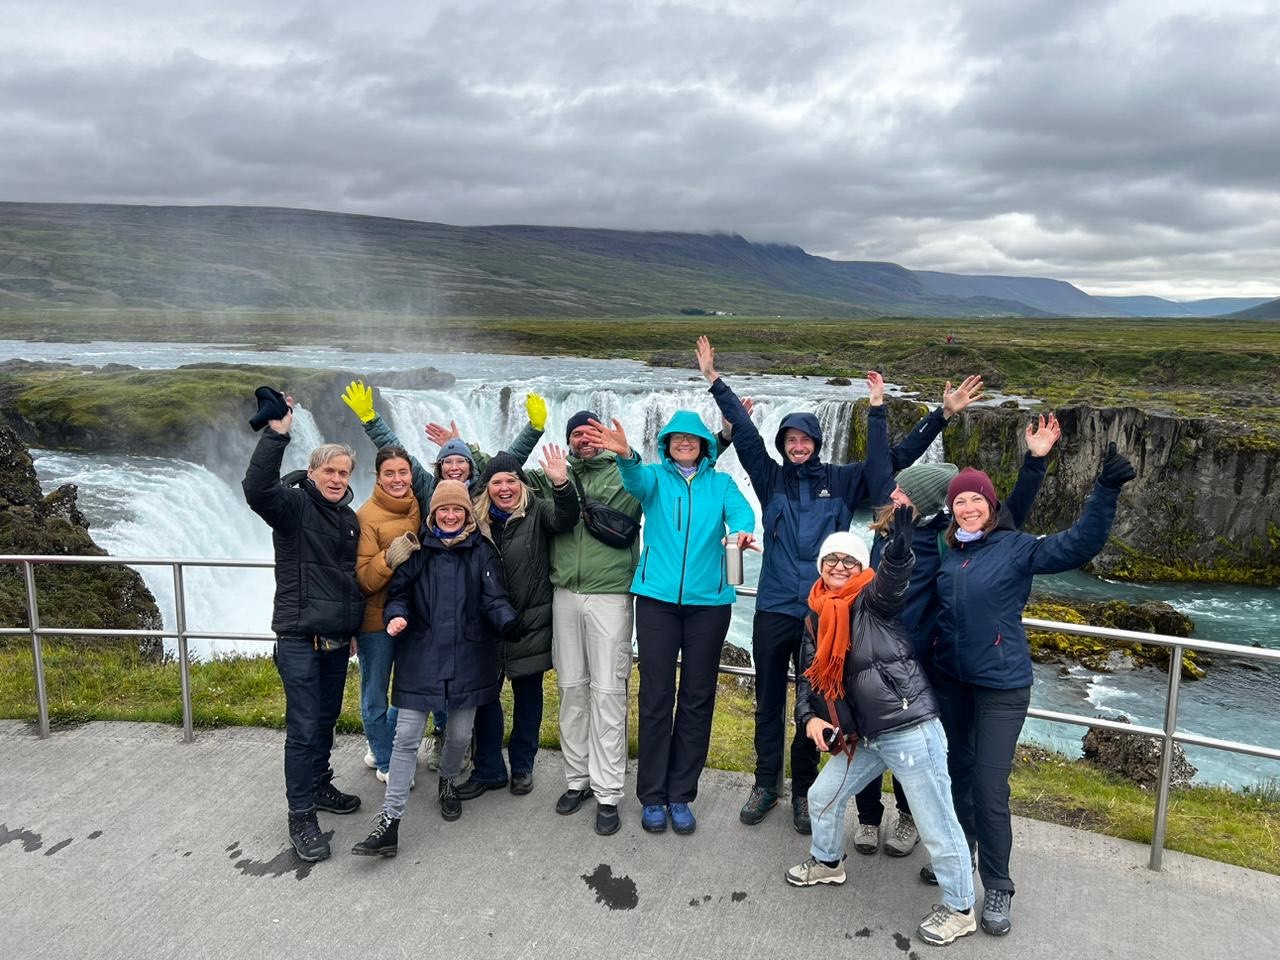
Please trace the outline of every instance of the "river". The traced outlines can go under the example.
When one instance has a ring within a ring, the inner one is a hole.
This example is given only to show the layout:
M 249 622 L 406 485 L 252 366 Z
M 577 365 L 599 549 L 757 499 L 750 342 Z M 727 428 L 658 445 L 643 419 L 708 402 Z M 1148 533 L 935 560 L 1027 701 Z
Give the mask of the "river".
M 196 362 L 263 363 L 369 371 L 407 369 L 431 365 L 456 374 L 458 383 L 446 390 L 383 390 L 379 411 L 415 455 L 430 462 L 435 450 L 422 433 L 423 422 L 456 420 L 464 436 L 491 452 L 503 447 L 523 424 L 522 397 L 531 389 L 547 397 L 552 441 L 569 414 L 584 407 L 621 420 L 648 459 L 658 429 L 676 408 L 696 409 L 709 424 L 719 422 L 715 406 L 695 369 L 652 368 L 630 361 L 465 354 L 363 353 L 324 348 L 287 348 L 267 354 L 234 346 L 104 342 L 69 344 L 0 341 L 0 356 L 90 364 L 123 363 L 158 370 Z M 270 530 L 246 509 L 240 490 L 203 464 L 163 458 L 82 455 L 38 450 L 32 453 L 44 489 L 74 481 L 95 539 L 113 555 L 271 558 Z M 1038 579 L 1037 591 L 1089 599 L 1165 600 L 1192 617 L 1197 638 L 1280 648 L 1280 590 L 1242 587 L 1112 583 L 1078 573 Z M 1274 746 L 1280 743 L 1280 675 L 1269 669 L 1260 671 L 1218 659 L 1206 680 L 1184 685 L 1178 721 L 1183 730 Z M 1123 711 L 1137 722 L 1161 725 L 1165 674 L 1148 668 L 1107 674 L 1085 669 L 1036 665 L 1034 706 L 1083 713 Z M 267 571 L 192 571 L 188 576 L 188 622 L 193 630 L 268 632 L 272 586 Z M 756 420 L 765 436 L 772 436 L 783 415 L 798 409 L 814 411 L 829 436 L 846 427 L 850 401 L 865 395 L 865 384 L 831 387 L 818 378 L 743 376 L 729 378 L 738 393 L 757 400 Z M 1264 760 L 1193 748 L 1188 752 L 1202 782 L 1246 786 L 1280 776 L 1280 765 Z M 1024 736 L 1070 754 L 1079 754 L 1080 729 L 1031 720 Z M 300 409 L 286 467 L 296 467 L 324 433 L 304 409 Z M 172 582 L 168 569 L 141 568 L 169 624 L 173 623 Z M 751 599 L 737 602 L 729 641 L 750 648 Z M 758 506 L 734 453 L 722 459 L 754 506 Z M 371 474 L 358 468 L 354 485 L 358 504 L 370 494 Z M 213 642 L 199 646 L 198 655 L 212 656 L 237 650 L 235 643 Z M 499 390 L 510 385 L 514 397 L 507 417 L 500 412 Z M 759 555 L 747 554 L 746 580 L 753 584 L 759 572 Z

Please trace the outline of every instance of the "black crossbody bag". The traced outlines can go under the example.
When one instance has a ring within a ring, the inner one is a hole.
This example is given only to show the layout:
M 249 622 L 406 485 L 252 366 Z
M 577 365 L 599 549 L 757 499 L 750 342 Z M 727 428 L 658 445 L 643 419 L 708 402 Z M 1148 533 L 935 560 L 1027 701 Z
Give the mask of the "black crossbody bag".
M 635 541 L 640 529 L 640 523 L 624 513 L 601 502 L 588 498 L 577 476 L 570 472 L 580 500 L 582 521 L 588 533 L 603 544 L 616 548 L 629 548 Z

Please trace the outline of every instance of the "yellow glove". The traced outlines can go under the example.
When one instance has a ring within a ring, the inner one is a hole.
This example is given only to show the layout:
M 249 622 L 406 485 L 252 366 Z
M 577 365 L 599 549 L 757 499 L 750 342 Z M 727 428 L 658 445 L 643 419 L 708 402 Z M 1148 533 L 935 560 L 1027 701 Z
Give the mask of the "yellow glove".
M 376 415 L 373 405 L 373 389 L 358 380 L 354 380 L 347 387 L 342 395 L 343 402 L 358 416 L 362 423 L 367 423 L 374 419 Z
M 530 392 L 527 396 L 525 404 L 529 421 L 534 430 L 544 431 L 547 417 L 547 408 L 545 399 L 536 393 Z

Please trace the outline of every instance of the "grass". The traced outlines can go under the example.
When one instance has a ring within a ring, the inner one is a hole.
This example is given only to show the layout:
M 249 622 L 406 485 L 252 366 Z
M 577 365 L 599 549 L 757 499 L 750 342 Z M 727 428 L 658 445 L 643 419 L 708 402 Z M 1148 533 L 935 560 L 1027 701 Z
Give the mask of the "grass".
M 51 723 L 63 726 L 93 720 L 123 720 L 181 724 L 179 668 L 175 662 L 156 663 L 130 653 L 106 649 L 77 649 L 51 642 L 43 648 Z M 1153 829 L 1154 795 L 1084 763 L 1035 748 L 1022 747 L 1012 776 L 1012 806 L 1017 814 L 1149 844 Z M 1280 875 L 1280 785 L 1273 781 L 1239 793 L 1220 788 L 1196 787 L 1174 791 L 1169 804 L 1166 848 Z M 284 723 L 284 697 L 271 659 L 234 657 L 193 664 L 191 674 L 194 721 L 199 728 L 246 725 L 281 729 Z M 731 677 L 721 678 L 708 763 L 709 767 L 745 772 L 754 770 L 752 694 Z M 0 650 L 0 716 L 35 721 L 34 680 L 29 650 L 12 642 Z M 558 694 L 553 673 L 547 674 L 541 744 L 558 748 Z M 350 670 L 338 731 L 360 733 L 358 671 Z M 632 673 L 630 709 L 630 754 L 636 756 L 638 675 Z M 510 691 L 503 691 L 504 711 L 510 717 Z

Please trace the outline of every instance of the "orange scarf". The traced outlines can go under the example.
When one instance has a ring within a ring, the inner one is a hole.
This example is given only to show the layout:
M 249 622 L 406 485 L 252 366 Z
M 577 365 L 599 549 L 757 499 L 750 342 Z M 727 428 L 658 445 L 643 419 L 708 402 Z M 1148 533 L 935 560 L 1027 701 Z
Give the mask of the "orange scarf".
M 818 631 L 815 657 L 804 675 L 821 696 L 828 699 L 840 699 L 844 697 L 844 662 L 852 642 L 850 622 L 851 608 L 860 592 L 875 576 L 874 570 L 864 569 L 854 576 L 838 591 L 831 591 L 820 577 L 809 593 L 808 605 L 818 615 Z

